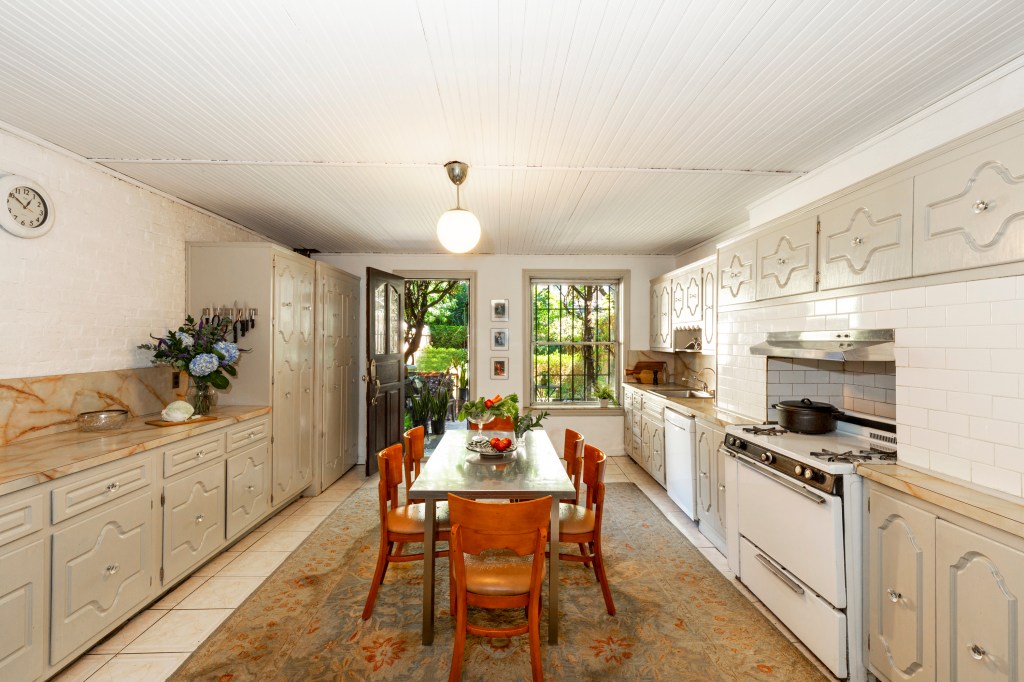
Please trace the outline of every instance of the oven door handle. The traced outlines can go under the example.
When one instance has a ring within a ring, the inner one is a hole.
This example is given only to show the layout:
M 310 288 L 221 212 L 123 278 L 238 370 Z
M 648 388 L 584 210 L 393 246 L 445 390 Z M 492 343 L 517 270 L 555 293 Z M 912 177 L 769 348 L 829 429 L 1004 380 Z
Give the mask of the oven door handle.
M 737 461 L 759 473 L 760 473 L 785 486 L 804 497 L 818 504 L 825 504 L 826 499 L 807 490 L 801 486 L 792 482 L 768 469 L 763 468 L 747 461 L 741 457 L 737 457 Z
M 790 589 L 796 594 L 801 595 L 805 593 L 804 589 L 773 564 L 770 559 L 759 553 L 754 556 L 763 566 L 778 578 Z

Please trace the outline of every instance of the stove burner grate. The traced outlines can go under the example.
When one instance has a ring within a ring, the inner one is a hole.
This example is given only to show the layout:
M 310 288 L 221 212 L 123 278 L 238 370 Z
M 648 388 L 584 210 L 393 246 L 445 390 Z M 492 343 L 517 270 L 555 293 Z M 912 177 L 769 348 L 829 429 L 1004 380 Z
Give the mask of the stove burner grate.
M 782 435 L 789 432 L 777 426 L 767 427 L 752 426 L 741 429 L 745 432 L 755 435 L 769 435 L 767 436 Z
M 861 450 L 856 454 L 851 450 L 841 453 L 837 453 L 823 448 L 822 450 L 811 452 L 810 456 L 827 462 L 846 463 L 851 463 L 870 462 L 874 460 L 885 461 L 895 461 L 897 457 L 895 451 L 881 450 L 873 447 L 869 449 Z

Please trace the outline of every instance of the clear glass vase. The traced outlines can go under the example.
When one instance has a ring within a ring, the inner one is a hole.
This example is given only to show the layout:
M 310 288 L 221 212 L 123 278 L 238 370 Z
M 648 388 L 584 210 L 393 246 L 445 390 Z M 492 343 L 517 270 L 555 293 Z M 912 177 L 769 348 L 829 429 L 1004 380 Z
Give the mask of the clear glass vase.
M 213 386 L 208 382 L 190 377 L 189 384 L 185 397 L 186 401 L 194 407 L 194 416 L 202 416 L 209 415 L 216 403 L 217 395 Z

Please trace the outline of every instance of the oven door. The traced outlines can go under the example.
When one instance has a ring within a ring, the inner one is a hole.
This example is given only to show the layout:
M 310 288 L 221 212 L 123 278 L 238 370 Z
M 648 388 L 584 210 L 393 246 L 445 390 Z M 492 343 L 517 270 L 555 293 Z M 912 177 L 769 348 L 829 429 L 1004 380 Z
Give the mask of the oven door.
M 817 491 L 739 456 L 738 494 L 738 532 L 838 609 L 845 608 L 846 604 L 842 498 Z M 741 563 L 741 578 L 745 568 Z

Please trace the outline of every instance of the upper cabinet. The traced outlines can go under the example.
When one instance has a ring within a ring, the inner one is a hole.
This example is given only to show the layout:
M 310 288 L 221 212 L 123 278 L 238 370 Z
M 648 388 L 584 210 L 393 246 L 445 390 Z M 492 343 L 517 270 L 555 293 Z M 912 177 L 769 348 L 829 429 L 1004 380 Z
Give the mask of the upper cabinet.
M 714 354 L 716 347 L 716 333 L 717 313 L 715 305 L 716 301 L 716 275 L 717 269 L 713 260 L 703 271 L 702 278 L 702 296 L 703 318 L 701 331 L 702 350 L 702 354 Z
M 671 322 L 670 318 L 671 304 L 671 280 L 666 278 L 652 282 L 651 286 L 650 317 L 650 330 L 649 347 L 653 350 L 671 350 Z
M 820 227 L 818 266 L 820 277 L 820 289 L 825 290 L 909 277 L 912 269 L 911 248 L 912 244 L 913 180 L 907 179 L 881 189 L 875 189 L 838 200 L 823 207 L 819 215 Z
M 755 239 L 749 239 L 728 245 L 719 251 L 718 262 L 718 268 L 719 276 L 718 280 L 719 304 L 724 305 L 753 301 L 756 293 L 755 272 L 755 266 L 757 243 Z
M 1024 136 L 1020 136 L 969 154 L 915 177 L 914 234 L 914 276 L 989 265 L 1018 260 L 1024 257 Z
M 757 238 L 757 282 L 756 293 L 758 300 L 815 291 L 817 220 L 816 215 L 812 213 L 802 215 Z

